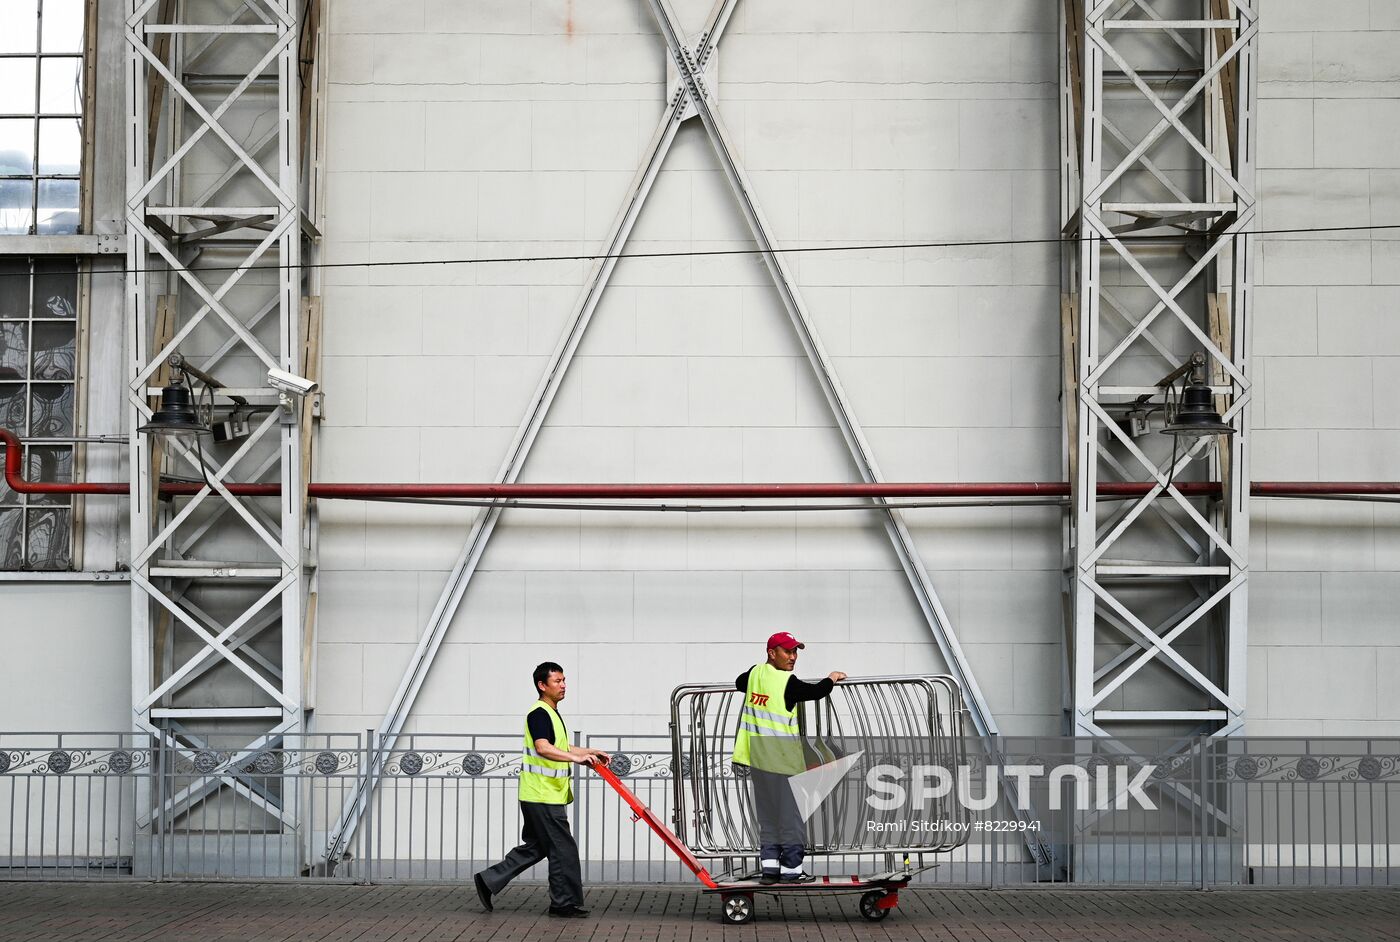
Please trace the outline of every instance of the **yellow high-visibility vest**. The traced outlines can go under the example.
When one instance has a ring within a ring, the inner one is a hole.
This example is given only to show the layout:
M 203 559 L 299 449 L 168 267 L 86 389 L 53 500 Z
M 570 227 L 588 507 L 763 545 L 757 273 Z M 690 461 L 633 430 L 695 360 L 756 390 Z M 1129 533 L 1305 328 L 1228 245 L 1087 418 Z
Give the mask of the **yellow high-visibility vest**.
M 538 700 L 527 714 L 524 735 L 524 751 L 519 779 L 519 801 L 552 804 L 567 804 L 573 801 L 571 763 L 547 759 L 538 753 L 529 729 L 528 714 L 536 707 L 543 707 L 550 716 L 553 726 L 553 744 L 566 751 L 569 749 L 568 732 L 560 717 L 551 705 L 543 700 Z
M 786 685 L 792 675 L 763 661 L 750 670 L 732 758 L 734 763 L 783 774 L 795 774 L 804 770 L 805 766 L 796 708 L 787 709 L 785 697 Z

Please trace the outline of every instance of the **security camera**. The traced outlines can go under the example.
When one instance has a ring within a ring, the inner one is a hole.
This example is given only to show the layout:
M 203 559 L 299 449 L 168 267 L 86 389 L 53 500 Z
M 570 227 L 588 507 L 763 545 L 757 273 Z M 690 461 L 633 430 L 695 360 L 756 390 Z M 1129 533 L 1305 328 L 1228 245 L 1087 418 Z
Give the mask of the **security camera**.
M 302 376 L 278 369 L 268 369 L 268 382 L 275 388 L 285 393 L 302 397 L 309 395 L 319 389 L 319 384 Z

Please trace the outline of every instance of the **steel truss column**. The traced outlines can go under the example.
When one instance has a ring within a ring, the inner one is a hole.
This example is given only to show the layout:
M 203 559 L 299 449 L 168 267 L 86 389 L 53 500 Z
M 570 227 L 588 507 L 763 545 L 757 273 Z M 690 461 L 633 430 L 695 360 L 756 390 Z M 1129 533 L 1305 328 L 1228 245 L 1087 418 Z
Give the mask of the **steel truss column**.
M 1064 313 L 1067 461 L 1073 496 L 1069 517 L 1066 646 L 1071 688 L 1067 732 L 1088 735 L 1228 735 L 1240 730 L 1246 715 L 1245 675 L 1248 550 L 1249 315 L 1252 280 L 1250 233 L 1256 214 L 1254 170 L 1257 32 L 1257 0 L 1063 0 L 1061 73 L 1062 205 L 1064 233 L 1079 240 L 1066 253 Z M 1154 424 L 1145 435 L 1124 413 L 1163 400 L 1157 382 L 1197 352 L 1204 352 L 1217 404 L 1234 435 L 1195 440 L 1180 454 Z M 1143 498 L 1111 508 L 1098 502 L 1100 484 L 1118 479 L 1151 484 Z M 1226 482 L 1221 500 L 1188 498 L 1174 481 L 1203 475 Z
M 682 122 L 699 117 L 805 351 L 864 481 L 874 484 L 883 478 L 813 324 L 796 284 L 777 249 L 727 131 L 715 110 L 715 90 L 707 86 L 707 78 L 722 32 L 739 0 L 717 0 L 699 36 L 686 36 L 679 28 L 677 19 L 666 0 L 651 0 L 651 9 L 668 50 L 668 103 L 652 141 L 561 337 L 497 475 L 497 483 L 515 482 L 615 266 L 615 255 L 623 248 Z M 503 510 L 494 506 L 477 518 L 376 734 L 377 750 L 364 783 L 348 799 L 328 842 L 326 857 L 331 864 L 343 854 L 367 805 L 385 755 L 394 745 Z M 999 729 L 957 639 L 914 542 L 897 509 L 886 510 L 884 525 L 934 638 L 949 667 L 961 683 L 974 727 L 982 737 L 997 736 Z
M 304 484 L 301 410 L 282 407 L 267 380 L 268 369 L 301 372 L 302 214 L 298 62 L 298 8 L 293 0 L 242 0 L 225 22 L 226 8 L 199 0 L 126 0 L 126 56 L 128 421 L 131 448 L 132 718 L 134 729 L 158 735 L 171 755 L 187 755 L 216 735 L 237 737 L 240 750 L 264 748 L 303 731 Z M 253 407 L 250 435 L 235 445 L 155 443 L 135 430 L 149 418 L 162 367 L 174 352 L 218 378 Z M 222 786 L 282 820 L 286 816 L 233 777 L 211 782 L 201 793 L 172 796 L 161 813 L 175 814 Z M 203 483 L 196 494 L 164 504 L 152 499 L 161 474 Z M 259 481 L 281 484 L 281 502 L 232 495 L 228 485 Z M 253 642 L 275 628 L 281 644 L 255 651 Z M 268 122 L 271 130 L 250 145 L 250 129 Z M 170 298 L 156 318 L 157 294 Z

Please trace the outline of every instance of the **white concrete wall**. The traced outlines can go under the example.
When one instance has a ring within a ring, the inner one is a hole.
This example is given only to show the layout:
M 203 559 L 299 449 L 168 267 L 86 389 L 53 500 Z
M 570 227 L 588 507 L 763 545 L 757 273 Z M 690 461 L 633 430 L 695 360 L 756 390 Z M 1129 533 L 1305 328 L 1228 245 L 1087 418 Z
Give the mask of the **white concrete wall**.
M 0 582 L 0 732 L 57 730 L 126 732 L 130 727 L 130 588 L 124 583 Z M 122 307 L 125 288 L 121 276 L 99 274 L 125 267 L 125 257 L 99 256 L 89 260 L 95 274 L 90 280 L 83 391 L 84 435 L 122 433 L 126 360 L 122 353 L 125 331 Z M 98 11 L 96 109 L 87 131 L 96 138 L 99 157 L 88 171 L 93 194 L 92 233 L 113 234 L 125 231 L 125 164 L 119 153 L 106 153 L 108 147 L 121 148 L 124 134 L 122 12 L 120 5 L 101 4 Z M 81 566 L 86 570 L 111 571 L 129 558 L 126 499 L 89 497 L 84 500 Z M 85 480 L 120 481 L 128 479 L 125 448 L 97 444 L 87 449 Z
M 1262 244 L 1254 326 L 1255 377 L 1263 393 L 1254 412 L 1254 480 L 1395 480 L 1400 467 L 1400 230 L 1270 239 Z M 1400 701 L 1393 680 L 1400 667 L 1400 509 L 1393 504 L 1259 502 L 1254 517 L 1249 732 L 1259 734 L 1393 734 L 1400 728 Z M 1263 228 L 1400 224 L 1400 4 L 1385 2 L 1306 3 L 1295 0 L 1264 0 L 1262 7 L 1259 179 Z
M 4 611 L 0 619 L 0 731 L 7 733 L 68 731 L 81 732 L 127 732 L 130 728 L 130 668 L 129 587 L 124 584 L 99 584 L 5 583 L 0 590 Z
M 648 13 L 638 0 L 339 0 L 331 6 L 328 262 L 566 255 L 597 250 L 663 106 L 664 55 Z M 761 655 L 761 639 L 781 628 L 808 639 L 802 673 L 942 669 L 884 534 L 853 515 L 669 516 L 511 511 L 500 526 L 414 711 L 411 730 L 515 729 L 529 694 L 528 669 L 546 657 L 564 662 L 574 686 L 566 711 L 574 726 L 601 732 L 663 732 L 667 691 L 681 681 L 726 680 Z M 720 107 L 781 243 L 1050 237 L 1056 233 L 1055 3 L 934 0 L 874 4 L 847 0 L 743 0 L 720 49 Z M 856 475 L 761 265 L 748 257 L 627 260 L 620 265 L 523 474 L 538 481 L 849 480 Z M 1039 246 L 798 257 L 796 275 L 885 472 L 891 480 L 1042 480 L 1059 478 L 1057 268 L 1052 251 Z M 321 480 L 483 481 L 493 476 L 584 278 L 583 262 L 338 269 L 328 272 Z M 1395 478 L 1400 459 L 1393 404 L 1400 382 L 1400 336 L 1394 329 L 1400 240 L 1365 236 L 1263 245 L 1256 329 L 1255 479 Z M 1384 681 L 1400 664 L 1392 613 L 1400 586 L 1400 514 L 1363 504 L 1259 505 L 1255 521 L 1250 732 L 1395 732 L 1400 703 Z M 1260 170 L 1265 226 L 1400 219 L 1398 20 L 1389 2 L 1328 4 L 1267 0 Z M 471 517 L 439 508 L 324 505 L 317 708 L 320 729 L 360 729 L 378 723 L 461 545 Z M 993 708 L 1008 734 L 1057 732 L 1060 689 L 1059 512 L 1030 509 L 921 512 L 915 536 Z M 698 127 L 683 129 L 628 248 L 670 252 L 746 245 L 743 225 Z M 690 0 L 677 7 L 693 29 L 709 4 Z
M 332 5 L 328 261 L 594 252 L 615 214 L 664 104 L 664 50 L 645 5 L 634 0 L 354 3 Z M 784 628 L 811 642 L 801 662 L 806 673 L 941 670 L 941 662 L 882 529 L 855 515 L 682 516 L 511 511 L 498 530 L 414 712 L 416 729 L 515 728 L 530 696 L 529 668 L 546 657 L 563 662 L 575 686 L 566 711 L 577 726 L 606 732 L 663 732 L 669 688 L 683 681 L 729 679 L 762 656 L 762 639 Z M 719 51 L 720 107 L 780 242 L 925 241 L 1053 233 L 1056 213 L 1054 4 L 882 3 L 741 2 Z M 526 481 L 856 480 L 855 470 L 763 266 L 751 257 L 706 257 L 621 262 L 526 467 Z M 1038 249 L 887 252 L 793 258 L 804 294 L 887 476 L 895 480 L 1053 479 L 1059 476 L 1057 278 L 1052 252 Z M 340 270 L 326 291 L 326 409 L 319 474 L 325 480 L 484 480 L 493 476 L 584 278 L 581 262 Z M 442 508 L 324 506 L 318 708 L 320 728 L 373 726 L 385 707 L 465 535 L 468 517 Z M 997 713 L 1009 731 L 1054 731 L 1058 697 L 1058 521 L 1053 511 L 923 512 L 915 530 L 928 566 Z M 628 245 L 632 251 L 673 251 L 748 246 L 743 223 L 699 126 L 684 127 Z M 709 2 L 679 4 L 687 28 L 698 29 Z

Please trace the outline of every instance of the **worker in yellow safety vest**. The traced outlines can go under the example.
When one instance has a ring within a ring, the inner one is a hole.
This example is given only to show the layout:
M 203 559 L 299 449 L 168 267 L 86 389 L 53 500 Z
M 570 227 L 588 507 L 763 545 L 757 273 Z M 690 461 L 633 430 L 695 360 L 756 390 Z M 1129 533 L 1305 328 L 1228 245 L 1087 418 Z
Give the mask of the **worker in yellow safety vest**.
M 549 862 L 550 916 L 577 918 L 589 915 L 585 908 L 577 845 L 570 830 L 566 808 L 573 800 L 571 765 L 610 761 L 610 756 L 601 750 L 570 745 L 568 731 L 557 709 L 566 694 L 566 680 L 561 665 L 547 661 L 535 668 L 533 678 L 538 698 L 526 716 L 523 753 L 519 779 L 519 801 L 523 820 L 522 843 L 497 864 L 473 875 L 477 894 L 486 912 L 493 909 L 492 897 L 502 891 L 513 878 L 547 857 Z
M 761 872 L 760 879 L 763 884 L 811 882 L 814 878 L 801 869 L 805 853 L 805 826 L 788 778 L 806 769 L 805 752 L 798 721 L 798 704 L 828 697 L 836 683 L 846 679 L 846 673 L 836 670 L 817 683 L 804 682 L 793 675 L 798 651 L 806 647 L 787 632 L 777 632 L 767 640 L 767 659 L 736 677 L 735 688 L 745 694 L 732 760 L 738 774 L 746 774 L 751 784 L 759 830 Z

